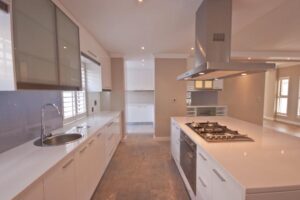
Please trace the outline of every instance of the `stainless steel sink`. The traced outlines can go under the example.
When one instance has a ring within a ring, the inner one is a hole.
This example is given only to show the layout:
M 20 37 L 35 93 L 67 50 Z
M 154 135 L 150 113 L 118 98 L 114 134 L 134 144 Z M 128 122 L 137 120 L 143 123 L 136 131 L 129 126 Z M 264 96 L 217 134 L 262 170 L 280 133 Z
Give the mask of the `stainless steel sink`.
M 36 146 L 53 146 L 61 145 L 76 141 L 82 137 L 82 135 L 78 133 L 70 133 L 66 134 L 62 134 L 56 135 L 49 137 L 44 140 L 43 145 L 42 145 L 41 140 L 41 139 L 36 140 L 34 143 Z

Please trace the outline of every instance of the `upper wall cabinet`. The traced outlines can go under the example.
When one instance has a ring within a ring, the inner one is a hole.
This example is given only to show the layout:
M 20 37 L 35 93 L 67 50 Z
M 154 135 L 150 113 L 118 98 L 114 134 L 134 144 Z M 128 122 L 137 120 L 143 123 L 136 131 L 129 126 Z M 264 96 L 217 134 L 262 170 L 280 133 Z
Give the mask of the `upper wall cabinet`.
M 59 63 L 59 68 L 60 84 L 64 86 L 78 87 L 79 89 L 81 86 L 81 70 L 80 57 L 79 34 L 79 30 L 78 26 L 69 19 L 63 12 L 56 8 L 57 30 L 58 51 Z
M 79 90 L 81 87 L 81 72 L 80 59 L 79 36 L 79 27 L 73 22 L 49 0 L 14 0 L 12 9 L 13 17 L 13 38 L 17 89 L 44 89 L 67 90 Z
M 101 76 L 102 86 L 103 90 L 111 90 L 112 88 L 111 75 L 111 65 L 110 58 L 104 50 L 92 36 L 84 29 L 80 29 L 80 44 L 81 52 L 101 64 Z

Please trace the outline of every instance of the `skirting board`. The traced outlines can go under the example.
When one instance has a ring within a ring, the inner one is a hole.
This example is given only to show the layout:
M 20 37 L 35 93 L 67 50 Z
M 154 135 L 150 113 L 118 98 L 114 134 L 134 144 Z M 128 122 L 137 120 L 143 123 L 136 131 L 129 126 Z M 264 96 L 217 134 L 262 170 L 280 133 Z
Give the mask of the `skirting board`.
M 269 120 L 274 121 L 275 119 L 276 118 L 264 116 L 263 118 L 267 120 Z
M 158 137 L 154 135 L 153 138 L 154 140 L 159 141 L 170 141 L 170 137 Z
M 283 119 L 279 118 L 276 118 L 275 121 L 277 121 L 289 124 L 293 125 L 300 126 L 300 122 L 297 122 Z

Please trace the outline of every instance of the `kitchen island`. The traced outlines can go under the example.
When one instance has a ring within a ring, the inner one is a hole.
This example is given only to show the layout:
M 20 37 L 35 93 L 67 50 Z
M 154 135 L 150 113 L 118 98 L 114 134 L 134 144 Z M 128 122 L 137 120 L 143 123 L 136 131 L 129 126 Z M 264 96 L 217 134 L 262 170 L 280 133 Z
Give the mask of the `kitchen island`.
M 292 136 L 286 135 L 264 127 L 229 117 L 173 117 L 171 120 L 172 131 L 171 136 L 171 142 L 172 154 L 189 192 L 192 199 L 207 200 L 292 200 L 300 199 L 300 139 Z M 252 138 L 254 142 L 245 141 L 241 142 L 223 142 L 211 143 L 207 142 L 185 124 L 191 122 L 207 122 L 205 121 L 217 122 Z M 197 146 L 197 157 L 196 194 L 191 189 L 181 168 L 180 161 L 180 134 L 184 134 L 190 138 Z

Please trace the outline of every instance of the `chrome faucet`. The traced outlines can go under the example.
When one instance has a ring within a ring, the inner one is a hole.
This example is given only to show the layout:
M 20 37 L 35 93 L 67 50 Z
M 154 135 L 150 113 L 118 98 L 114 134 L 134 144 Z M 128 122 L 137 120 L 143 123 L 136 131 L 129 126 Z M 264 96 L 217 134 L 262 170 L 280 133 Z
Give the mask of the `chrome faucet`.
M 46 104 L 44 104 L 41 109 L 41 143 L 42 147 L 45 139 L 45 138 L 51 136 L 51 134 L 47 134 L 46 132 L 45 119 L 44 120 L 45 114 L 45 110 L 47 107 L 51 107 L 55 108 L 56 112 L 57 110 L 58 116 L 61 116 L 61 112 L 59 110 L 58 106 L 56 104 L 48 103 Z

